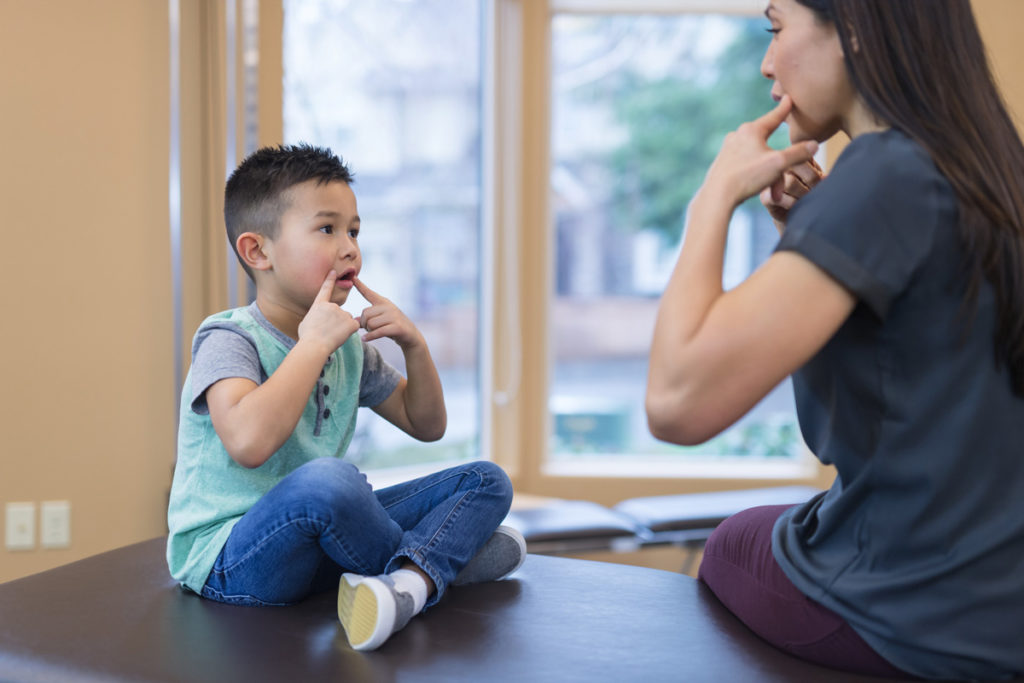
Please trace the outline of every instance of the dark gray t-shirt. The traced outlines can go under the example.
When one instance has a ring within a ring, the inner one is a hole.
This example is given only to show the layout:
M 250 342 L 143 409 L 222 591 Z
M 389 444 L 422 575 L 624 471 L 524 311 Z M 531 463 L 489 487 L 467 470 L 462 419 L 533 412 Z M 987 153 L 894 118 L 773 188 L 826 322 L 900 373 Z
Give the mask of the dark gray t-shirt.
M 193 345 L 193 359 L 191 367 L 192 383 L 192 409 L 200 415 L 208 412 L 204 392 L 214 383 L 222 379 L 238 377 L 249 379 L 260 385 L 268 378 L 260 362 L 255 342 L 241 329 L 233 330 L 217 327 L 200 333 Z M 401 379 L 400 372 L 383 360 L 377 348 L 363 341 L 363 365 L 360 384 L 359 406 L 375 407 L 384 401 L 398 385 Z M 274 327 L 253 302 L 248 308 L 254 319 L 288 348 L 294 347 L 295 341 Z
M 995 363 L 993 338 L 996 318 L 994 294 L 986 282 L 972 317 L 961 316 L 965 283 L 955 194 L 924 150 L 900 132 L 889 131 L 858 136 L 843 152 L 832 173 L 794 207 L 778 249 L 796 251 L 816 264 L 855 295 L 859 303 L 837 333 L 793 378 L 799 419 L 805 441 L 822 462 L 836 466 L 839 475 L 830 491 L 782 515 L 773 531 L 774 557 L 801 591 L 844 617 L 871 646 L 899 668 L 924 677 L 991 679 L 1024 671 L 1024 400 L 1013 395 L 1008 374 Z

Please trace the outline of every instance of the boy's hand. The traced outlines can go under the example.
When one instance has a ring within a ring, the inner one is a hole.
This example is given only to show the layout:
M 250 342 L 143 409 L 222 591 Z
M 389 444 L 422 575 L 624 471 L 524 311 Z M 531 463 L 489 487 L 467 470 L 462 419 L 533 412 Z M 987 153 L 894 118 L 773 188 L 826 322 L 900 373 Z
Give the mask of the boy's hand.
M 424 343 L 423 339 L 419 331 L 400 309 L 389 300 L 367 287 L 359 278 L 355 278 L 354 283 L 361 295 L 369 302 L 370 306 L 363 310 L 358 322 L 360 326 L 366 329 L 368 333 L 362 338 L 366 341 L 387 337 L 393 339 L 403 350 Z
M 337 278 L 337 271 L 331 270 L 328 274 L 312 305 L 298 326 L 299 340 L 322 343 L 327 349 L 328 354 L 332 353 L 342 345 L 360 327 L 360 323 L 338 305 L 330 301 Z

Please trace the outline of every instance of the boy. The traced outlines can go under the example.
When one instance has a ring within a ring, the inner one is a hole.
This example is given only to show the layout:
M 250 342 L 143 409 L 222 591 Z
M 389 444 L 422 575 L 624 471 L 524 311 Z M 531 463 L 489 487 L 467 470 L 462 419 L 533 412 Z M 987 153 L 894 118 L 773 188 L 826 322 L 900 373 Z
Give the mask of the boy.
M 212 315 L 200 326 L 193 341 L 191 365 L 182 396 L 178 454 L 169 506 L 168 564 L 173 577 L 205 598 L 236 604 L 281 606 L 338 584 L 338 616 L 354 649 L 375 649 L 424 607 L 438 602 L 448 585 L 503 578 L 521 565 L 526 546 L 518 532 L 498 526 L 510 507 L 512 491 L 507 475 L 490 462 L 475 462 L 374 492 L 358 469 L 342 460 L 354 429 L 357 408 L 364 404 L 418 440 L 437 440 L 445 432 L 446 416 L 441 385 L 424 337 L 400 309 L 360 281 L 359 219 L 349 169 L 330 150 L 302 145 L 260 149 L 244 160 L 228 180 L 224 196 L 227 237 L 258 291 L 253 305 Z M 393 338 L 405 355 L 407 379 L 387 364 L 366 340 Z M 356 319 L 341 308 L 353 287 L 371 304 Z

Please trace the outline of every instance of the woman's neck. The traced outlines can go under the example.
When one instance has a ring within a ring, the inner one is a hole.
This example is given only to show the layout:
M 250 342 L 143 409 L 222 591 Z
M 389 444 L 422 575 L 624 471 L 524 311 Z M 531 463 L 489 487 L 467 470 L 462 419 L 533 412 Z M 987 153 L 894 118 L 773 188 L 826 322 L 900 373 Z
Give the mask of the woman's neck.
M 878 118 L 859 97 L 854 103 L 844 121 L 843 130 L 851 140 L 863 134 L 888 130 L 891 126 Z

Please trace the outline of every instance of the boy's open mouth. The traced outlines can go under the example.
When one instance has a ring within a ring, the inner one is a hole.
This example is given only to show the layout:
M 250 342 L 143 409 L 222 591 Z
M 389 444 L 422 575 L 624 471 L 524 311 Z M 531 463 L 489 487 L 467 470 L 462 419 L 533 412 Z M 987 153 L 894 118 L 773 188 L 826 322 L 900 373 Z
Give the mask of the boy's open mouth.
M 356 274 L 354 267 L 341 273 L 337 279 L 337 285 L 340 287 L 353 287 Z

